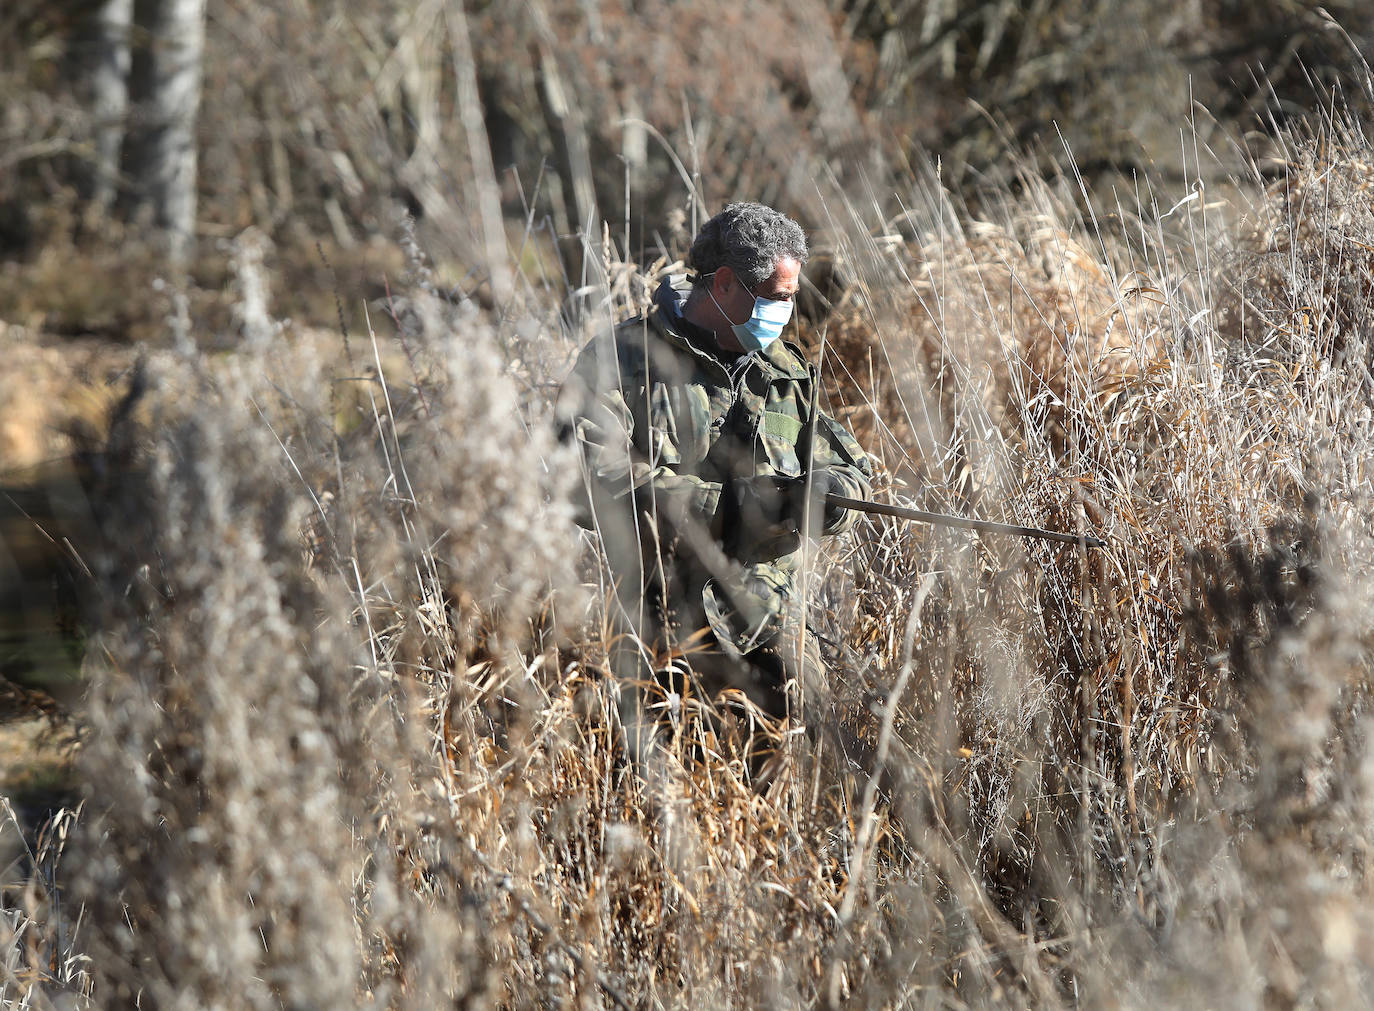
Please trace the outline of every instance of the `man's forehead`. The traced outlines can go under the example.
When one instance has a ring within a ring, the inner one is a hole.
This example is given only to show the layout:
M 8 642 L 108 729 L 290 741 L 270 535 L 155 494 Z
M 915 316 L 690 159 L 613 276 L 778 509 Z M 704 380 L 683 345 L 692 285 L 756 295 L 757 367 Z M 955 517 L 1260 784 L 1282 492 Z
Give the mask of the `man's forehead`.
M 795 258 L 785 257 L 777 261 L 773 274 L 761 283 L 760 288 L 778 292 L 793 292 L 797 290 L 799 283 L 801 265 Z

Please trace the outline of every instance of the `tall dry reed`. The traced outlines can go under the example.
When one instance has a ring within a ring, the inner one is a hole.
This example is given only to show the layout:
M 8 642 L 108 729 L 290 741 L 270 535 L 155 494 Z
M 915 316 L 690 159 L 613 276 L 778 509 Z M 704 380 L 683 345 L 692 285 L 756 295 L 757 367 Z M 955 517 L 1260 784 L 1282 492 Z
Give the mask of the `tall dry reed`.
M 1368 698 L 1371 672 L 1370 385 L 1367 313 L 1374 220 L 1361 188 L 1369 146 L 1352 126 L 1293 143 L 1285 179 L 1229 213 L 1201 191 L 1184 201 L 1080 204 L 1073 180 L 1027 186 L 980 220 L 925 177 L 891 210 L 831 197 L 833 262 L 850 281 L 823 326 L 830 407 L 861 433 L 884 469 L 879 495 L 1025 523 L 1095 531 L 1110 543 L 1097 553 L 872 519 L 817 557 L 813 615 L 833 681 L 818 733 L 792 736 L 786 765 L 764 790 L 751 785 L 744 736 L 788 733 L 734 706 L 723 723 L 688 705 L 663 710 L 671 733 L 653 777 L 626 760 L 605 606 L 612 578 L 566 511 L 575 466 L 553 439 L 545 384 L 580 339 L 646 290 L 609 243 L 602 251 L 604 304 L 564 315 L 530 301 L 497 322 L 416 278 L 406 302 L 373 308 L 379 332 L 322 352 L 283 336 L 229 361 L 172 355 L 145 366 L 151 417 L 115 427 L 122 478 L 92 492 L 105 523 L 97 655 L 82 762 L 89 797 L 66 861 L 65 915 L 5 921 L 46 938 L 79 902 L 84 981 L 38 965 L 20 937 L 6 943 L 5 998 L 39 1008 L 90 995 L 103 1005 L 826 1006 L 1366 1005 L 1370 979 Z

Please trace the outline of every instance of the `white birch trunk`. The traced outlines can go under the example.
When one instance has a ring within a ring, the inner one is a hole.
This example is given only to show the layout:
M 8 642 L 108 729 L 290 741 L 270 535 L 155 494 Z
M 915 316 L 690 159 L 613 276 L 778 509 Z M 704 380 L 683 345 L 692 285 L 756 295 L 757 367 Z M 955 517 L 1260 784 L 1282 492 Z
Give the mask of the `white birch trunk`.
M 205 0 L 140 0 L 136 11 L 138 26 L 147 40 L 147 50 L 135 64 L 135 84 L 140 130 L 139 142 L 128 162 L 136 191 L 135 215 L 151 213 L 152 223 L 164 233 L 170 260 L 177 265 L 184 264 L 191 251 L 195 223 L 197 160 L 196 125 L 200 99 L 205 31 Z
M 133 15 L 133 0 L 104 0 L 96 16 L 91 77 L 91 90 L 95 140 L 95 156 L 91 194 L 93 205 L 103 214 L 109 210 L 116 192 L 129 98 L 130 44 Z

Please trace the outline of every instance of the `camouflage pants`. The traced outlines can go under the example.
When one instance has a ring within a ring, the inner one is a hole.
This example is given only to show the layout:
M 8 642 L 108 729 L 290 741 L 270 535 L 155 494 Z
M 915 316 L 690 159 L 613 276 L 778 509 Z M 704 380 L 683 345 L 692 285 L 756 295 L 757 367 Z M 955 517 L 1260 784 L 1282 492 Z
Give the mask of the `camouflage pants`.
M 802 724 L 812 729 L 806 715 L 819 713 L 825 673 L 816 638 L 808 634 L 799 664 L 796 635 L 779 637 L 743 654 L 721 646 L 708 633 L 694 640 L 706 639 L 708 645 L 677 652 L 672 660 L 666 651 L 654 651 L 657 661 L 651 665 L 630 638 L 611 664 L 621 684 L 621 719 L 631 760 L 647 777 L 656 748 L 667 741 L 688 697 L 707 704 L 703 720 L 718 735 L 745 714 L 738 703 L 740 694 L 772 721 L 789 718 L 792 727 Z M 752 778 L 760 777 L 776 749 L 761 738 L 752 742 L 749 763 Z
M 779 720 L 790 714 L 794 723 L 801 722 L 807 696 L 814 694 L 823 682 L 823 669 L 818 647 L 813 636 L 808 636 L 799 663 L 796 639 L 795 635 L 766 643 L 742 655 L 714 646 L 691 655 L 690 664 L 701 695 L 708 700 L 714 700 L 720 693 L 729 689 L 739 690 L 756 706 L 771 718 Z

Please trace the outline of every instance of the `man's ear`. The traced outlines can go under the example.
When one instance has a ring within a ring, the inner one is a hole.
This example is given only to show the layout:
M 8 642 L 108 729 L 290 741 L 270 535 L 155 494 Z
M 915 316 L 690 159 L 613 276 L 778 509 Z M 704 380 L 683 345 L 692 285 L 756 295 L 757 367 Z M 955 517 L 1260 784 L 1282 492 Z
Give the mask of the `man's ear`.
M 731 267 L 721 266 L 712 274 L 711 285 L 712 293 L 718 298 L 723 297 L 727 294 L 729 286 L 737 279 Z

